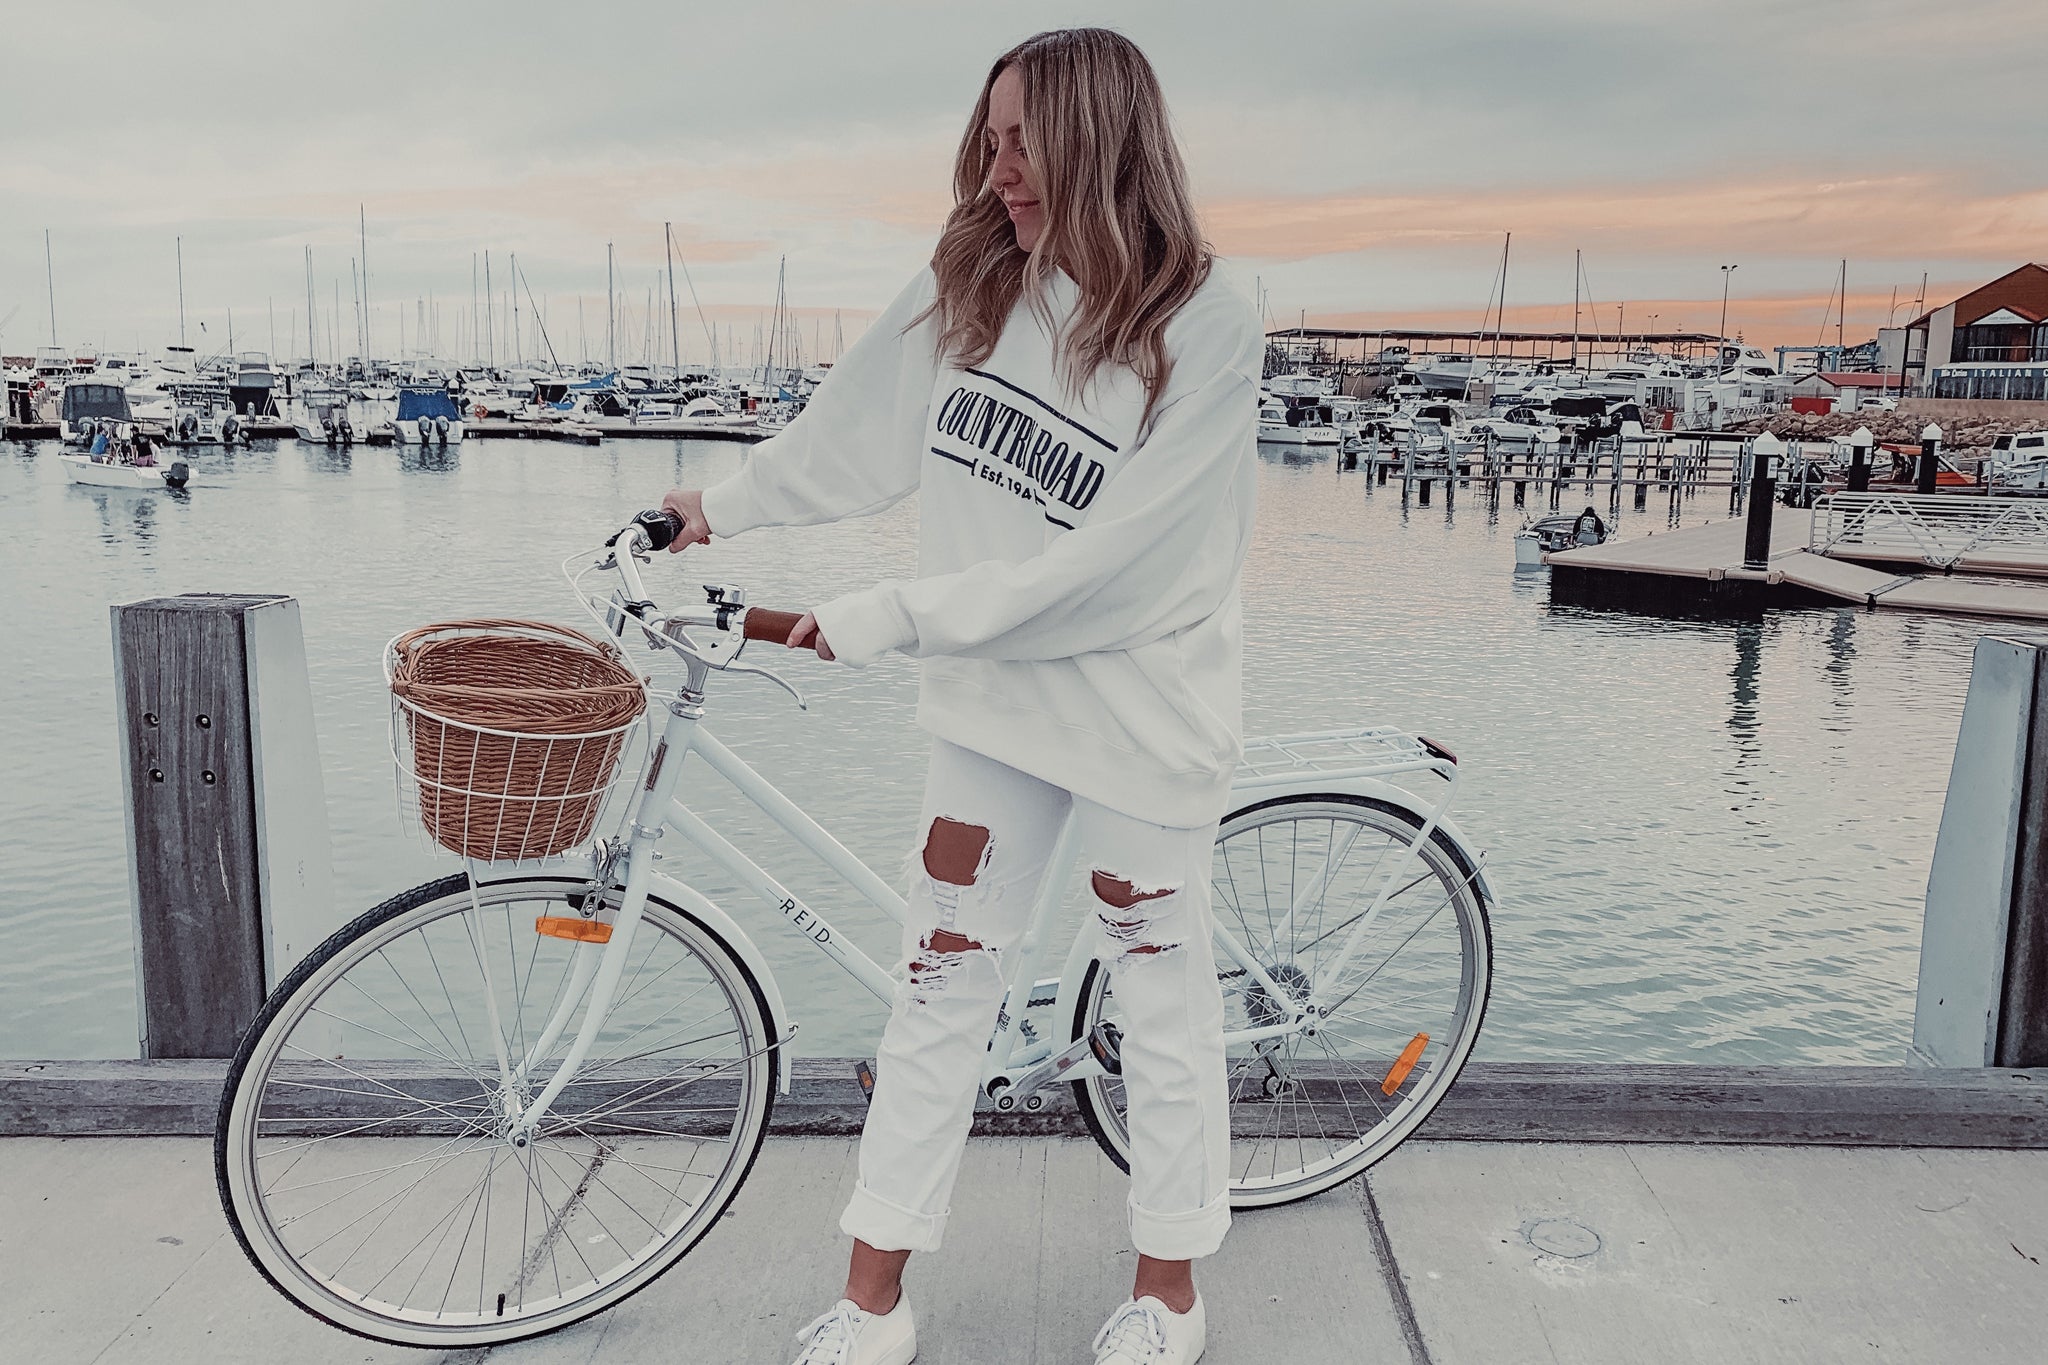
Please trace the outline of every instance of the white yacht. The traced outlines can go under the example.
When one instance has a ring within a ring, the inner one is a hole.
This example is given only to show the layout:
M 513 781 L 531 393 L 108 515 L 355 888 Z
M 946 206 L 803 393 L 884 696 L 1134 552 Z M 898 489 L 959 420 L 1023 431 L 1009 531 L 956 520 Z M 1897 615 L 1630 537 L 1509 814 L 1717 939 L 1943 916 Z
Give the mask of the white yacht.
M 1291 407 L 1283 398 L 1275 397 L 1262 404 L 1259 411 L 1258 438 L 1260 443 L 1305 446 L 1337 446 L 1342 438 L 1340 430 L 1328 421 L 1319 405 L 1307 404 Z
M 444 386 L 423 385 L 403 387 L 399 390 L 393 424 L 400 444 L 444 446 L 460 444 L 464 437 L 463 417 Z

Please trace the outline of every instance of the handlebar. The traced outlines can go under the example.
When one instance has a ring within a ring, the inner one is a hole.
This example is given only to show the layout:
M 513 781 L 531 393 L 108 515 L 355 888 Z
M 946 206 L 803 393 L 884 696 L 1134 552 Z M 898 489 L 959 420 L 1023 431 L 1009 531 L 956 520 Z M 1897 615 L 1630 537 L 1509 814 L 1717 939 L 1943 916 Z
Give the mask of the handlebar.
M 682 531 L 682 519 L 667 509 L 647 509 L 639 513 L 612 539 L 613 560 L 632 597 L 626 607 L 643 620 L 655 607 L 642 584 L 635 551 L 655 552 L 667 548 Z M 736 614 L 742 640 L 761 640 L 784 644 L 804 613 L 740 605 L 736 590 L 705 584 L 708 607 L 678 614 L 686 623 L 730 631 Z M 810 641 L 799 648 L 816 649 L 817 636 L 814 632 Z

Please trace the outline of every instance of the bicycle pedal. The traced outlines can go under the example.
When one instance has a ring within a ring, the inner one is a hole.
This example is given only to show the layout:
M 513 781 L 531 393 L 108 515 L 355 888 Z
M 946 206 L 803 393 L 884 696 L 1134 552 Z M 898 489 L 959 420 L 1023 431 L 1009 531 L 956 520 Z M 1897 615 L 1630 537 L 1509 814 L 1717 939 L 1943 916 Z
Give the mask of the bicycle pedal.
M 871 1062 L 864 1060 L 857 1060 L 854 1065 L 855 1079 L 862 1093 L 864 1102 L 871 1104 L 875 1083 L 875 1076 Z
M 1121 1052 L 1121 1031 L 1116 1025 L 1107 1021 L 1101 1021 L 1091 1030 L 1089 1039 L 1090 1049 L 1105 1072 L 1111 1075 L 1122 1075 Z

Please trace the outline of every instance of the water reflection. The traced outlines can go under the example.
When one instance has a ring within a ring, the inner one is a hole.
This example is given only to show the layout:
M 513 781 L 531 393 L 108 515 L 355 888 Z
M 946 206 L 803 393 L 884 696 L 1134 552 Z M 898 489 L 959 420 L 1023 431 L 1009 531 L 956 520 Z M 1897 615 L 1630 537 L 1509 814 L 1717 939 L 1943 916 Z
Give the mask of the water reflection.
M 407 443 L 399 445 L 397 461 L 399 469 L 408 473 L 445 474 L 455 472 L 460 466 L 460 445 L 416 445 Z
M 1828 659 L 1821 669 L 1833 695 L 1837 716 L 1830 723 L 1830 729 L 1838 733 L 1847 729 L 1845 722 L 1853 702 L 1851 677 L 1856 651 L 1857 612 L 1847 607 L 1835 610 L 1835 621 L 1825 636 Z
M 1761 761 L 1760 723 L 1761 675 L 1765 627 L 1762 621 L 1742 621 L 1734 624 L 1732 632 L 1736 658 L 1730 671 L 1731 703 L 1726 726 L 1734 746 L 1735 759 L 1731 773 L 1735 794 L 1744 798 L 1734 809 L 1738 811 L 1757 804 L 1760 799 L 1753 782 L 1745 773 Z
M 93 503 L 97 517 L 99 538 L 108 548 L 149 554 L 158 540 L 158 499 L 165 498 L 180 501 L 190 500 L 187 490 L 133 491 L 75 485 L 73 490 L 85 493 Z

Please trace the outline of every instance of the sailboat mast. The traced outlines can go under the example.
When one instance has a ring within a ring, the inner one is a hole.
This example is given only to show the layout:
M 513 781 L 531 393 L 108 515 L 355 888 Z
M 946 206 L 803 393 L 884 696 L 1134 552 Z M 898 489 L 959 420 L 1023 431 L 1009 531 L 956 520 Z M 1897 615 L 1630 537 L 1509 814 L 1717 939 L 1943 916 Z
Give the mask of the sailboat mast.
M 1573 331 L 1571 353 L 1571 366 L 1576 369 L 1578 363 L 1580 314 L 1580 284 L 1582 273 L 1582 251 L 1575 249 L 1574 307 L 1573 314 Z
M 510 254 L 510 266 L 512 278 L 511 303 L 512 331 L 516 363 L 523 358 L 524 347 L 520 328 L 518 304 L 518 287 L 520 280 L 515 252 Z
M 484 253 L 484 278 L 485 294 L 484 337 L 486 349 L 486 363 L 490 368 L 495 369 L 494 306 L 492 302 L 489 254 L 487 248 Z
M 607 371 L 616 374 L 616 310 L 614 290 L 614 245 L 608 241 L 607 246 Z
M 309 244 L 304 247 L 304 258 L 308 304 L 308 358 L 309 364 L 317 363 L 315 304 L 315 286 L 311 248 Z
M 186 343 L 185 309 L 182 276 L 182 236 L 176 238 L 178 296 L 179 302 L 179 320 L 180 324 L 179 341 L 183 347 Z
M 1489 366 L 1490 370 L 1498 368 L 1499 355 L 1504 335 L 1504 321 L 1512 232 L 1506 232 L 1504 239 L 1499 307 L 1496 317 L 1496 335 L 1495 352 L 1493 364 Z
M 1837 311 L 1838 331 L 1837 352 L 1843 348 L 1846 310 L 1846 257 L 1841 261 L 1841 270 L 1839 286 L 1840 298 Z M 1838 353 L 1837 364 L 1842 362 Z
M 371 358 L 372 342 L 372 332 L 370 314 L 370 297 L 368 291 L 368 277 L 366 235 L 366 210 L 359 202 L 359 246 L 362 272 L 361 283 L 361 302 L 363 359 L 367 370 Z
M 51 344 L 53 348 L 58 346 L 56 318 L 54 303 L 53 267 L 50 244 L 50 231 L 46 228 L 45 236 L 46 242 L 46 285 L 48 292 Z
M 673 378 L 680 383 L 679 338 L 677 328 L 677 308 L 674 287 L 674 259 L 671 224 L 665 221 L 664 226 L 667 272 L 667 285 L 669 300 Z

